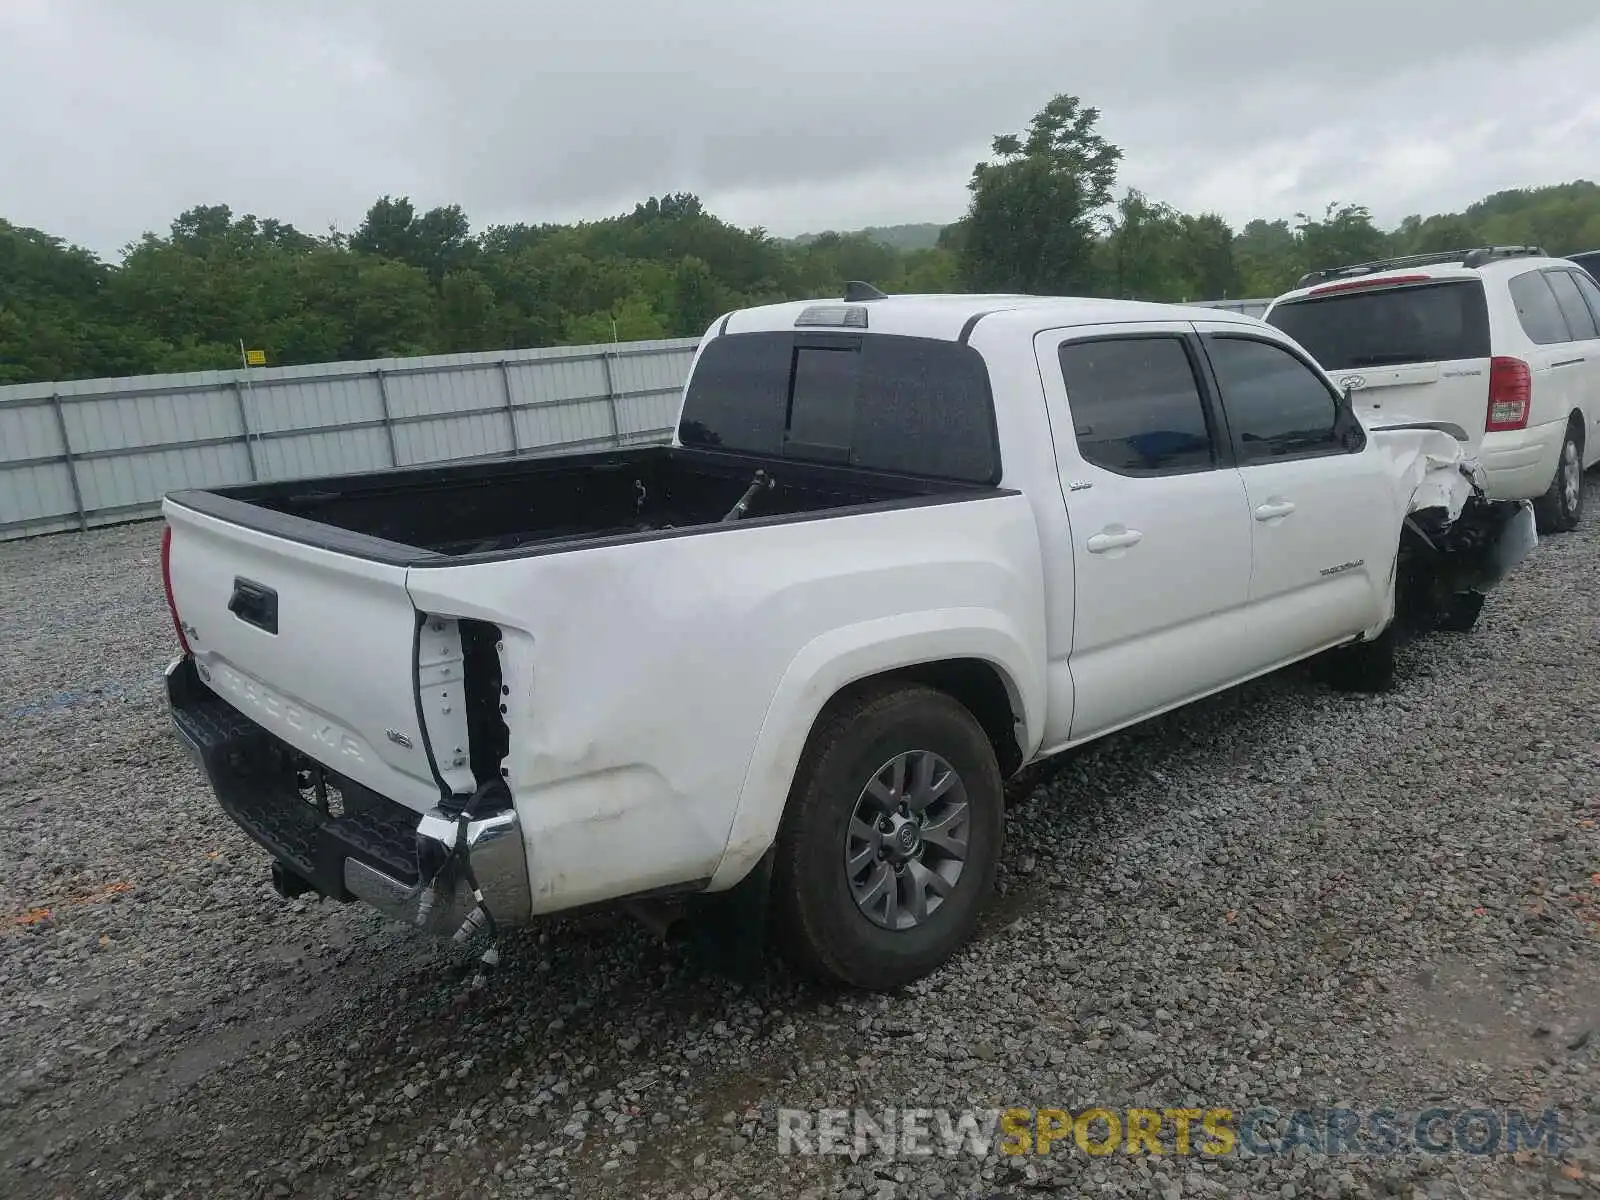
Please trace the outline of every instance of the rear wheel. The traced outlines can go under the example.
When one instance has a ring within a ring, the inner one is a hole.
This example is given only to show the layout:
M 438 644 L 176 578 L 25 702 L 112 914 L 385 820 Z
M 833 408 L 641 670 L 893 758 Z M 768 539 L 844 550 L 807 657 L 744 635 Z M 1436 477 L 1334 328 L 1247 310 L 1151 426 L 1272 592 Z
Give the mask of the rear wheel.
M 992 746 L 973 714 L 947 694 L 922 686 L 906 686 L 859 696 L 838 706 L 814 733 L 796 778 L 778 839 L 772 895 L 776 933 L 786 955 L 802 969 L 827 983 L 876 990 L 893 989 L 929 973 L 970 939 L 982 900 L 992 889 L 1003 836 L 1003 784 Z
M 1539 533 L 1566 532 L 1577 528 L 1582 516 L 1583 495 L 1582 439 L 1581 428 L 1574 422 L 1569 422 L 1564 438 L 1556 470 L 1549 489 L 1534 504 Z

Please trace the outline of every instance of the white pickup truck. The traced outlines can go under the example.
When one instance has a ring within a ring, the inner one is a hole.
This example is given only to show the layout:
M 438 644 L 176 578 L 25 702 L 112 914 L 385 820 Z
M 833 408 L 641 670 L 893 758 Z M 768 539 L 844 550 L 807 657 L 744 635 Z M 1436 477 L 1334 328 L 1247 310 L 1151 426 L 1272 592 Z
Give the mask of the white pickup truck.
M 741 309 L 714 324 L 698 348 L 671 445 L 180 492 L 166 497 L 162 568 L 182 652 L 167 670 L 173 721 L 228 813 L 271 854 L 279 890 L 363 900 L 427 930 L 462 935 L 588 906 L 734 894 L 800 966 L 831 982 L 878 990 L 930 972 L 970 937 L 1001 852 L 1005 782 L 1049 755 L 1317 654 L 1336 683 L 1386 685 L 1398 627 L 1470 626 L 1487 590 L 1534 544 L 1530 506 L 1489 500 L 1449 426 L 1368 427 L 1295 341 L 1258 320 L 1207 309 L 1112 301 L 1001 296 L 887 296 L 853 284 L 843 300 Z

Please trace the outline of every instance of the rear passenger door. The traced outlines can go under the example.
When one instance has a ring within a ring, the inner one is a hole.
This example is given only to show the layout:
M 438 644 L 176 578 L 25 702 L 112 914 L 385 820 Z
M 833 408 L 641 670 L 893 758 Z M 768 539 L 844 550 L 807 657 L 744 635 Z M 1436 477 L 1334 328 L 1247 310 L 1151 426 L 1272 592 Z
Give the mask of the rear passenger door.
M 1203 343 L 1233 443 L 1246 496 L 1252 547 L 1252 578 L 1249 598 L 1257 666 L 1265 670 L 1335 644 L 1382 622 L 1387 611 L 1391 568 L 1398 548 L 1391 487 L 1380 455 L 1366 452 L 1366 435 L 1328 382 L 1303 355 L 1274 339 L 1234 325 L 1202 323 Z
M 1575 401 L 1583 415 L 1584 430 L 1583 465 L 1592 465 L 1600 456 L 1600 287 L 1582 270 L 1551 269 L 1546 275 L 1572 337 L 1572 343 L 1556 361 L 1564 364 L 1561 369 L 1571 372 L 1577 381 Z
M 1238 677 L 1249 636 L 1245 615 L 1250 571 L 1250 531 L 1243 487 L 1205 389 L 1199 341 L 1188 324 L 1174 322 L 1041 332 L 1035 342 L 1069 523 L 1074 574 L 1075 610 L 1070 664 L 1076 700 L 1069 740 L 1087 739 L 1227 685 Z

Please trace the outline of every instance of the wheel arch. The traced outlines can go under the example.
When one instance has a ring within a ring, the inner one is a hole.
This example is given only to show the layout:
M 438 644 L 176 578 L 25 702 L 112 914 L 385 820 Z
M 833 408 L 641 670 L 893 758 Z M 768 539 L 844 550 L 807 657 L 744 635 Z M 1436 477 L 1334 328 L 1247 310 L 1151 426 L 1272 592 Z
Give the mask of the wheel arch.
M 967 611 L 962 614 L 923 614 L 914 626 L 887 637 L 873 635 L 870 625 L 835 631 L 818 639 L 797 654 L 774 692 L 749 762 L 723 855 L 708 890 L 719 891 L 731 887 L 755 866 L 777 835 L 796 773 L 819 727 L 835 707 L 867 690 L 891 689 L 898 684 L 930 686 L 951 696 L 971 712 L 994 747 L 1003 777 L 1009 777 L 1034 755 L 1042 736 L 1045 698 L 1044 682 L 1035 664 L 1043 661 L 1043 647 L 1031 648 L 1001 613 Z

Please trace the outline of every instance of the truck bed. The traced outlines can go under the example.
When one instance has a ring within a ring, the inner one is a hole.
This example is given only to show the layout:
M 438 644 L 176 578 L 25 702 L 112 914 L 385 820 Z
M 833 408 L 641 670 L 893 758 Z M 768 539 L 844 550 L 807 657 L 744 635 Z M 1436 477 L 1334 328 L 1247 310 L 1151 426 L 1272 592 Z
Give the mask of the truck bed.
M 861 508 L 925 503 L 994 491 L 988 486 L 733 453 L 668 446 L 651 446 L 597 453 L 481 462 L 178 492 L 169 497 L 175 504 L 272 534 L 398 564 L 447 558 L 456 561 L 571 548 L 587 542 L 692 532 L 722 522 L 764 469 L 772 483 L 752 496 L 742 523 L 769 523 Z

